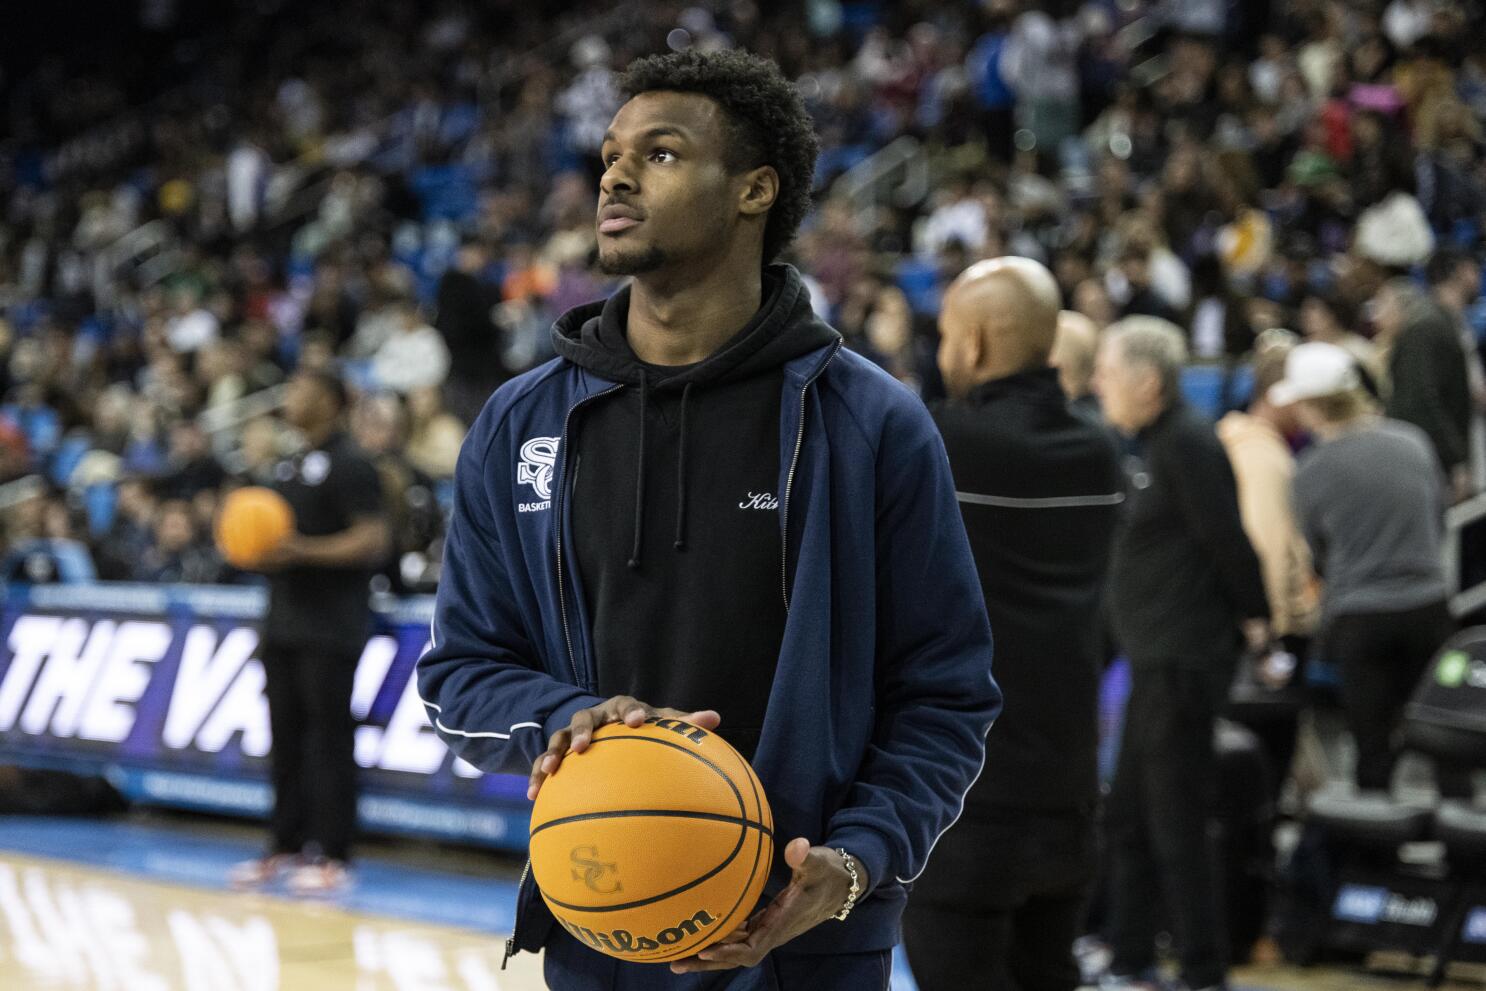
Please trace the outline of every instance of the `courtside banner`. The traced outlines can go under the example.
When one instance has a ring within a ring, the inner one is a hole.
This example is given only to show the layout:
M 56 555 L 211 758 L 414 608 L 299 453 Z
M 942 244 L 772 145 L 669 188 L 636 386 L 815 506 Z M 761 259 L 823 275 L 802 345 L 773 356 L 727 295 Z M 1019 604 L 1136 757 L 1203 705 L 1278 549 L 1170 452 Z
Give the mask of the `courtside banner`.
M 271 806 L 266 757 L 271 741 L 261 666 L 254 655 L 267 594 L 256 587 L 101 585 L 6 586 L 0 613 L 0 762 L 103 774 L 133 801 L 261 818 Z M 484 774 L 452 757 L 432 730 L 411 674 L 427 643 L 433 598 L 387 599 L 374 603 L 375 626 L 360 656 L 353 694 L 362 827 L 380 832 L 434 836 L 515 849 L 525 848 L 529 808 L 524 777 Z

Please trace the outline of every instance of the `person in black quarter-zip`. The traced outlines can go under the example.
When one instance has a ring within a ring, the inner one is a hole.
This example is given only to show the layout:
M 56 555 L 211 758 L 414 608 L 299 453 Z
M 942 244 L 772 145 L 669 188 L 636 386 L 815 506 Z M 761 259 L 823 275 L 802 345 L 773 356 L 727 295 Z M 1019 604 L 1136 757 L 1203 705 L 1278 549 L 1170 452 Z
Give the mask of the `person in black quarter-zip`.
M 269 576 L 269 602 L 259 654 L 263 666 L 272 737 L 270 760 L 275 802 L 270 821 L 270 847 L 266 857 L 235 866 L 229 879 L 238 887 L 268 883 L 285 871 L 292 891 L 311 895 L 332 893 L 345 886 L 356 817 L 355 723 L 349 709 L 356 666 L 371 629 L 370 578 L 390 550 L 390 537 L 379 477 L 370 460 L 343 431 L 347 394 L 340 379 L 328 372 L 302 370 L 289 379 L 284 418 L 304 436 L 302 452 L 275 465 L 275 487 L 291 506 L 297 530 L 258 564 Z
M 1096 873 L 1097 705 L 1101 671 L 1099 609 L 1124 482 L 1113 435 L 1071 403 L 1048 359 L 1060 327 L 1058 283 L 1044 266 L 1024 257 L 985 259 L 963 272 L 947 291 L 941 311 L 939 363 L 951 400 L 930 407 L 944 436 L 996 639 L 998 678 L 1012 704 L 989 735 L 986 770 L 971 792 L 962 819 L 946 834 L 905 915 L 905 940 L 920 991 L 980 987 L 1026 991 L 1072 991 L 1081 981 L 1072 946 L 1082 931 L 1087 895 Z
M 817 141 L 800 97 L 771 62 L 737 51 L 662 55 L 633 62 L 622 81 L 628 96 L 604 137 L 597 229 L 600 267 L 634 279 L 612 298 L 567 312 L 553 329 L 557 359 L 500 387 L 473 426 L 458 461 L 455 502 L 429 650 L 418 664 L 419 689 L 436 729 L 458 755 L 486 770 L 530 772 L 530 795 L 603 724 L 667 714 L 719 731 L 750 759 L 769 795 L 781 849 L 761 903 L 722 942 L 671 966 L 628 964 L 586 948 L 553 923 L 529 876 L 523 879 L 510 949 L 543 950 L 546 981 L 565 991 L 627 989 L 864 991 L 886 987 L 903 904 L 940 834 L 955 820 L 984 759 L 984 736 L 1001 703 L 990 672 L 991 634 L 943 445 L 927 412 L 912 394 L 864 359 L 841 349 L 841 335 L 815 317 L 800 273 L 774 261 L 808 210 Z

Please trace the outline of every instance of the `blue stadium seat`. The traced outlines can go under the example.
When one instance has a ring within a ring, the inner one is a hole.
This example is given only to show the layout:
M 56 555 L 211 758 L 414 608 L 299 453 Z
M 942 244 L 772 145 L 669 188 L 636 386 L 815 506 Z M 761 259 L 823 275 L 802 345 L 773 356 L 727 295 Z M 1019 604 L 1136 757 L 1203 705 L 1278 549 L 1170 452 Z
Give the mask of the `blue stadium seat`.
M 91 534 L 97 537 L 107 533 L 111 527 L 116 513 L 117 489 L 113 483 L 103 482 L 88 486 L 83 492 L 83 501 L 88 521 L 88 527 Z
M 938 271 L 934 264 L 912 256 L 907 256 L 897 263 L 895 270 L 895 281 L 907 298 L 913 313 L 921 315 L 936 315 L 939 307 Z

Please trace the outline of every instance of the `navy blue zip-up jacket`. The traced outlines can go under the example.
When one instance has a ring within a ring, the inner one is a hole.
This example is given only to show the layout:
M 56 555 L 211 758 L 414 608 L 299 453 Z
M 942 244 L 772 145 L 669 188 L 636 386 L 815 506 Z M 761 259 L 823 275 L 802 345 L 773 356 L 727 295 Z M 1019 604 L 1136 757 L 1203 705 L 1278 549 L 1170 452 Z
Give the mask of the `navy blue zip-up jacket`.
M 789 944 L 789 952 L 841 953 L 884 949 L 895 944 L 908 885 L 923 869 L 937 838 L 954 822 L 983 763 L 985 736 L 1002 700 L 991 675 L 991 633 L 943 444 L 929 414 L 916 397 L 871 363 L 842 348 L 837 340 L 785 363 L 780 429 L 780 581 L 789 612 L 754 766 L 769 795 L 778 837 L 846 848 L 866 865 L 873 888 L 845 923 L 827 922 Z M 417 665 L 418 688 L 438 732 L 455 754 L 487 772 L 527 773 L 553 733 L 566 727 L 577 710 L 598 704 L 594 659 L 572 549 L 566 436 L 587 400 L 623 387 L 559 357 L 497 389 L 472 427 L 457 462 L 454 504 L 429 649 Z M 528 878 L 519 897 L 516 942 L 521 949 L 539 948 L 552 922 Z M 801 309 L 796 319 L 814 320 L 794 269 L 775 267 Z M 779 855 L 765 898 L 788 882 L 789 870 Z

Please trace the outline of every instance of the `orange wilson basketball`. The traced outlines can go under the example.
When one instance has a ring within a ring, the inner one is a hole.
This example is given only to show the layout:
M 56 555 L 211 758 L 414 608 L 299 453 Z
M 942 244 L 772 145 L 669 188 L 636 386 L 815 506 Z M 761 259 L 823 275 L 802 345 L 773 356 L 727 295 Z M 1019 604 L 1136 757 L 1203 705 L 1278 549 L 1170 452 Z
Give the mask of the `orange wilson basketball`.
M 250 486 L 232 491 L 224 501 L 218 517 L 215 534 L 217 546 L 227 561 L 238 567 L 252 567 L 270 550 L 291 533 L 294 527 L 294 514 L 288 502 L 278 493 L 266 487 Z
M 690 956 L 738 928 L 751 914 L 763 890 L 773 857 L 773 819 L 763 790 L 749 763 L 718 735 L 679 720 L 650 718 L 639 729 L 612 723 L 596 731 L 588 751 L 568 755 L 538 793 L 531 821 L 530 854 L 533 874 L 550 909 L 571 935 L 595 950 L 627 961 L 660 963 Z

